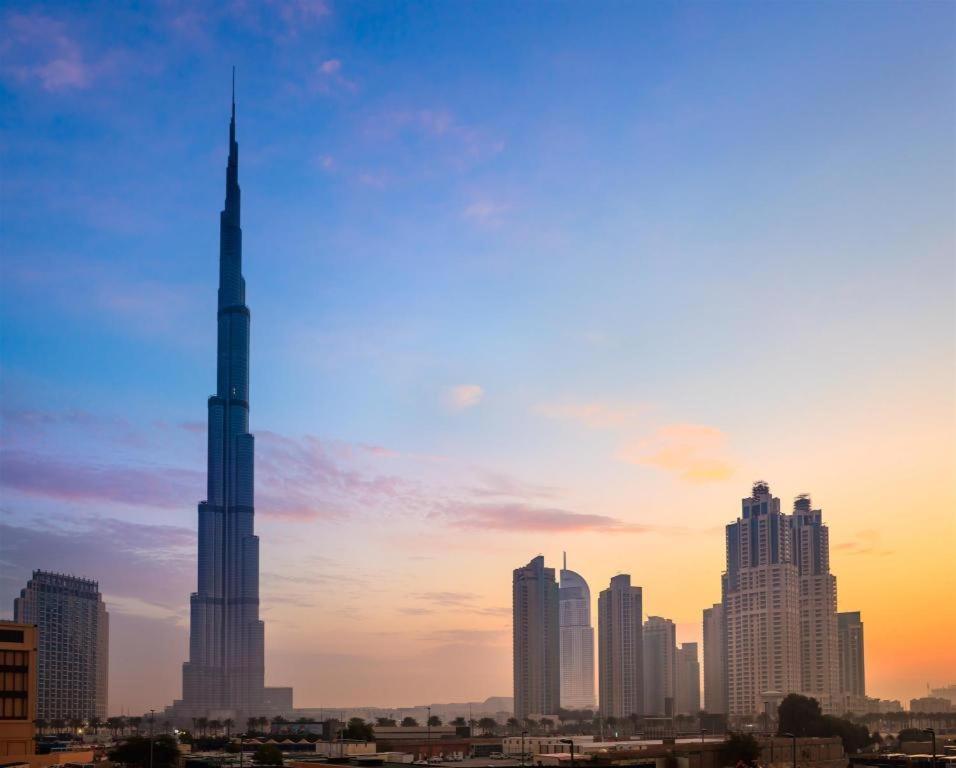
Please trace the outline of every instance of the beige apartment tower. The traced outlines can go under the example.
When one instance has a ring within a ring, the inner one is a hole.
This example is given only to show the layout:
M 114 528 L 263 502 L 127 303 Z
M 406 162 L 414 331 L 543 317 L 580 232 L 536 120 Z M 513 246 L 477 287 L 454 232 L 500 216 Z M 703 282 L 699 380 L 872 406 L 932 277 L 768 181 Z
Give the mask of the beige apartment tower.
M 698 644 L 694 642 L 681 643 L 677 650 L 676 663 L 676 715 L 697 715 L 701 708 L 700 673 L 700 665 L 698 653 Z
M 650 616 L 645 623 L 643 640 L 644 656 L 643 664 L 644 674 L 644 714 L 650 716 L 671 716 L 676 714 L 677 676 L 677 658 L 676 627 L 673 621 L 659 616 Z
M 554 569 L 545 567 L 543 556 L 537 556 L 524 567 L 513 570 L 513 676 L 515 717 L 521 721 L 531 714 L 556 714 L 560 705 L 559 591 Z
M 702 625 L 703 648 L 704 708 L 708 713 L 723 714 L 727 713 L 726 688 L 726 638 L 723 605 L 717 602 L 710 608 L 704 609 Z
M 631 586 L 631 576 L 626 574 L 619 574 L 611 578 L 609 587 L 600 593 L 598 603 L 599 659 L 599 685 L 600 711 L 606 717 L 625 718 L 633 714 L 644 715 L 643 700 L 643 654 L 642 627 L 643 605 L 641 587 Z
M 0 764 L 27 762 L 26 757 L 35 753 L 35 733 L 37 678 L 37 628 L 33 625 L 0 620 L 0 704 Z
M 836 577 L 830 573 L 828 527 L 823 523 L 821 510 L 813 510 L 809 495 L 803 494 L 795 499 L 791 520 L 793 535 L 793 554 L 799 577 L 801 676 L 800 692 L 817 699 L 824 714 L 842 714 L 845 710 L 840 681 Z
M 789 517 L 781 513 L 779 499 L 772 496 L 768 485 L 762 481 L 754 484 L 751 497 L 743 499 L 741 517 L 726 527 L 726 570 L 722 577 L 722 588 L 726 637 L 726 673 L 728 715 L 733 716 L 754 716 L 762 712 L 775 716 L 775 705 L 784 694 L 801 691 L 800 586 L 798 569 L 793 561 L 792 543 L 793 537 Z

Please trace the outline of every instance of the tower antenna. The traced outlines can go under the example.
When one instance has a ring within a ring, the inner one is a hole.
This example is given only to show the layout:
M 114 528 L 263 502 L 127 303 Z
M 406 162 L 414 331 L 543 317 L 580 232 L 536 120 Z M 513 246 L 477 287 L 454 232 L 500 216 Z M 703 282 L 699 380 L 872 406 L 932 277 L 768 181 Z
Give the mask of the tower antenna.
M 232 97 L 231 101 L 232 105 L 232 113 L 233 119 L 235 116 L 235 76 L 236 68 L 234 64 L 232 67 Z

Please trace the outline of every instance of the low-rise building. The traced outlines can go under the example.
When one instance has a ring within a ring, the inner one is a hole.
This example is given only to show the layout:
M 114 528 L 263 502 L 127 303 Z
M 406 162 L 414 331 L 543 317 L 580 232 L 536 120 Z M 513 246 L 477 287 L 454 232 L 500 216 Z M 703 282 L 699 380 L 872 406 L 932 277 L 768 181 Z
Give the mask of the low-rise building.
M 37 628 L 33 625 L 0 620 L 0 761 L 11 762 L 10 758 L 32 756 L 35 751 L 35 730 L 37 683 Z
M 953 708 L 952 703 L 947 699 L 939 697 L 929 696 L 911 699 L 910 704 L 910 711 L 916 713 L 936 713 L 951 712 Z

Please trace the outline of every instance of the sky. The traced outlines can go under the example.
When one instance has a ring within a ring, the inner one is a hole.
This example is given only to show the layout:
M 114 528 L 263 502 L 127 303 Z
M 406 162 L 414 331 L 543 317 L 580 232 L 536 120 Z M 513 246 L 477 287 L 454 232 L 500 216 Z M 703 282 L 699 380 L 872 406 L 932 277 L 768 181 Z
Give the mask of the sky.
M 218 215 L 223 204 L 231 66 L 236 68 L 247 304 L 252 310 L 251 426 L 257 437 L 256 495 L 268 685 L 294 684 L 296 706 L 408 705 L 511 695 L 510 573 L 539 553 L 558 568 L 562 551 L 596 594 L 622 571 L 643 587 L 645 612 L 674 619 L 680 641 L 700 640 L 701 610 L 719 600 L 725 534 L 755 479 L 766 479 L 786 510 L 797 493 L 810 493 L 829 527 L 839 609 L 863 611 L 868 695 L 907 700 L 955 679 L 956 501 L 956 6 L 950 3 L 380 3 L 283 0 L 194 4 L 168 0 L 154 4 L 6 2 L 0 20 L 0 617 L 36 567 L 97 578 L 111 614 L 110 711 L 164 707 L 180 694 L 180 665 L 187 655 L 188 595 L 195 587 L 196 505 L 205 492 L 205 400 L 214 390 Z

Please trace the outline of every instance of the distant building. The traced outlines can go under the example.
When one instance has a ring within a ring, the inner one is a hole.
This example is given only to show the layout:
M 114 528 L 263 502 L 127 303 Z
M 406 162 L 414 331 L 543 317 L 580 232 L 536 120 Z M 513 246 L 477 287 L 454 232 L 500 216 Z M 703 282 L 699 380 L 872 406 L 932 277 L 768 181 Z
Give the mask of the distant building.
M 742 514 L 735 522 L 726 526 L 726 570 L 722 578 L 723 603 L 727 637 L 727 695 L 729 715 L 748 717 L 764 712 L 771 715 L 769 701 L 776 695 L 801 691 L 799 576 L 792 558 L 792 534 L 788 517 L 780 512 L 780 500 L 772 496 L 766 482 L 756 482 L 751 497 L 742 500 Z
M 793 557 L 799 576 L 801 692 L 818 700 L 824 713 L 841 715 L 844 710 L 840 672 L 837 613 L 836 578 L 830 571 L 828 527 L 823 523 L 821 510 L 813 510 L 810 495 L 802 494 L 795 499 L 791 519 L 793 542 Z
M 17 758 L 35 754 L 35 732 L 37 680 L 37 628 L 32 624 L 0 621 L 0 713 L 0 763 L 12 763 Z
M 675 714 L 677 676 L 676 657 L 677 652 L 676 639 L 676 627 L 672 620 L 656 616 L 650 616 L 644 624 L 643 633 L 644 707 L 644 715 L 649 716 L 671 716 Z
M 865 687 L 864 640 L 864 631 L 860 611 L 837 613 L 838 631 L 839 663 L 841 686 L 847 701 L 846 711 L 865 711 L 866 692 Z M 864 699 L 864 705 L 857 703 L 860 698 Z
M 567 569 L 566 556 L 560 574 L 559 600 L 560 632 L 560 706 L 566 709 L 593 709 L 595 704 L 594 671 L 594 636 L 590 611 L 591 603 L 589 586 L 580 575 Z
M 600 711 L 606 717 L 624 718 L 634 714 L 640 715 L 644 713 L 644 701 L 642 625 L 643 608 L 641 587 L 631 586 L 631 577 L 625 573 L 612 577 L 609 587 L 600 593 L 598 603 L 599 631 L 599 678 Z
M 677 651 L 676 660 L 676 714 L 695 715 L 701 710 L 700 681 L 700 665 L 698 655 L 698 645 L 695 641 L 681 644 Z
M 727 714 L 726 690 L 726 638 L 723 605 L 718 603 L 703 611 L 704 708 L 710 714 Z
M 949 699 L 938 697 L 929 696 L 911 699 L 910 704 L 910 712 L 917 713 L 947 713 L 953 711 L 953 706 Z
M 947 686 L 933 689 L 930 692 L 931 696 L 949 700 L 952 704 L 956 705 L 956 682 Z
M 544 567 L 544 557 L 538 555 L 527 565 L 513 571 L 513 673 L 515 717 L 522 720 L 532 713 L 552 713 L 558 710 L 560 703 L 559 595 L 554 569 Z
M 36 718 L 50 721 L 56 718 L 89 720 L 94 717 L 105 719 L 107 711 L 109 626 L 108 615 L 95 581 L 36 569 L 31 579 L 14 602 L 14 621 L 25 624 L 35 624 L 38 629 L 37 696 Z

